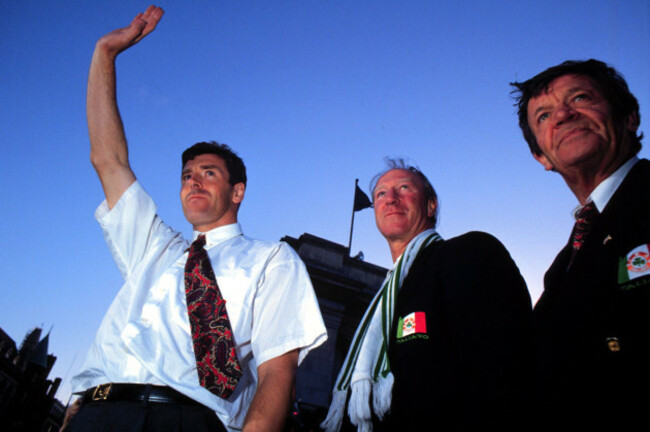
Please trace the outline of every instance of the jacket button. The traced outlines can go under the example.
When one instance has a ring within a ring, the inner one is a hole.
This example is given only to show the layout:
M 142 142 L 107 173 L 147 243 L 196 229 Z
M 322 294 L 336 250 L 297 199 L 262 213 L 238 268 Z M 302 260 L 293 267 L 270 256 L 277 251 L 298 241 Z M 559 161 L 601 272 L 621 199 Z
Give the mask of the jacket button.
M 613 352 L 619 352 L 621 349 L 621 347 L 619 339 L 615 337 L 610 337 L 606 338 L 607 345 L 610 351 Z

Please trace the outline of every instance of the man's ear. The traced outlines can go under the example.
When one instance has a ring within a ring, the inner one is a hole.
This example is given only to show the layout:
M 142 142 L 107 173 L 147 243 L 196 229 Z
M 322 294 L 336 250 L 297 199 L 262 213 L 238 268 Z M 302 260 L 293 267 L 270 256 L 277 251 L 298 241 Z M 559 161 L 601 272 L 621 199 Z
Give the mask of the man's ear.
M 429 199 L 427 205 L 427 214 L 428 218 L 430 218 L 434 215 L 437 208 L 437 201 L 434 199 Z
M 636 137 L 636 133 L 638 129 L 640 123 L 638 114 L 637 112 L 633 112 L 628 115 L 625 120 L 625 125 L 626 129 L 633 133 Z
M 245 193 L 245 188 L 246 188 L 245 184 L 240 182 L 240 183 L 235 184 L 233 187 L 232 199 L 233 203 L 239 204 L 243 201 Z
M 543 153 L 537 154 L 533 153 L 533 157 L 540 163 L 543 165 L 546 170 L 553 170 L 554 168 L 548 159 Z

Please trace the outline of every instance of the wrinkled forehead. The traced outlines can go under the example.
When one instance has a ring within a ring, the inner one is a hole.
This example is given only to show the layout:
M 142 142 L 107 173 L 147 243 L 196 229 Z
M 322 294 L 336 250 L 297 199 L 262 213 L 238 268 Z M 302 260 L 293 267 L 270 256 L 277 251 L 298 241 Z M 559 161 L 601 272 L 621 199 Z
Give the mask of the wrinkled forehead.
M 558 96 L 564 93 L 573 91 L 586 90 L 594 91 L 603 96 L 604 95 L 600 86 L 594 79 L 587 75 L 577 74 L 565 74 L 555 78 L 546 84 L 539 87 L 533 94 L 529 102 L 529 106 L 534 103 L 549 96 Z
M 226 165 L 224 159 L 217 155 L 212 153 L 203 153 L 193 157 L 193 158 L 188 160 L 183 168 L 184 169 L 191 166 L 196 165 L 208 164 L 221 166 L 225 167 Z
M 397 183 L 407 181 L 415 184 L 417 187 L 423 187 L 421 179 L 417 175 L 417 174 L 407 169 L 398 168 L 394 168 L 389 170 L 382 175 L 377 181 L 373 191 L 381 187 L 385 187 Z

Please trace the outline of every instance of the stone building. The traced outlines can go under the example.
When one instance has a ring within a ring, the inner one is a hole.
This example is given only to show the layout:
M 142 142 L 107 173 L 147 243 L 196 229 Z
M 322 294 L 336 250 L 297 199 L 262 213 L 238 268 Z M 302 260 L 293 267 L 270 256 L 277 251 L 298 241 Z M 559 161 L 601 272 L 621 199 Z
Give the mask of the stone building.
M 41 328 L 36 328 L 26 335 L 19 349 L 11 337 L 0 328 L 0 430 L 5 431 L 53 432 L 58 431 L 63 420 L 65 409 L 62 403 L 54 397 L 61 382 L 59 377 L 52 381 L 47 378 L 56 360 L 55 356 L 47 353 L 49 338 L 49 334 L 41 339 Z
M 305 263 L 317 296 L 328 334 L 327 342 L 312 352 L 299 367 L 297 375 L 296 404 L 292 420 L 303 425 L 294 425 L 294 430 L 319 430 L 316 426 L 325 417 L 334 383 L 357 327 L 367 307 L 384 280 L 388 269 L 349 256 L 348 247 L 308 234 L 303 234 L 297 239 L 287 236 L 281 239 L 293 247 Z

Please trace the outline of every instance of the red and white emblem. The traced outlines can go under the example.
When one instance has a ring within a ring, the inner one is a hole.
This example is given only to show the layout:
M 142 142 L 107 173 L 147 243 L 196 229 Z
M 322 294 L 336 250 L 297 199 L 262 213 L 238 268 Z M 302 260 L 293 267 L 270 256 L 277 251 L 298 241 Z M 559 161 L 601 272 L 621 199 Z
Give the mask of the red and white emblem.
M 650 270 L 650 254 L 644 251 L 638 251 L 628 256 L 627 264 L 627 269 L 632 272 L 645 272 Z

